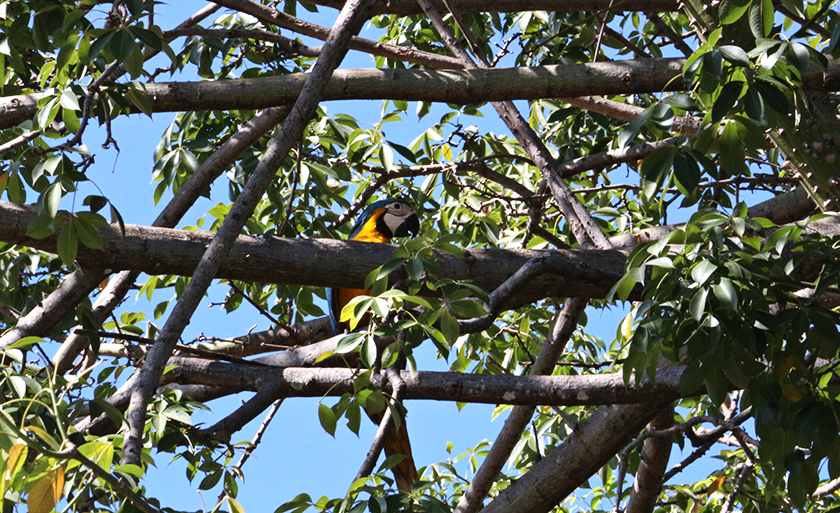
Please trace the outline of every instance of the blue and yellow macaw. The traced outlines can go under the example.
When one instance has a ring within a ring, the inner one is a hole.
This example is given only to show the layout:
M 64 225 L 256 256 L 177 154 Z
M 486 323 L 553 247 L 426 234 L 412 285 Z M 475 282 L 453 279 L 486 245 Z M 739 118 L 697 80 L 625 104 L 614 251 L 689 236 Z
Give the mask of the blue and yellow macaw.
M 393 237 L 415 236 L 419 230 L 419 219 L 410 204 L 402 200 L 387 198 L 373 203 L 364 209 L 357 219 L 348 239 L 356 241 L 390 244 Z M 340 288 L 327 290 L 331 326 L 334 334 L 341 334 L 347 326 L 339 322 L 342 308 L 357 296 L 369 294 L 369 290 Z M 367 324 L 368 321 L 362 321 L 362 325 Z
M 390 198 L 375 202 L 364 209 L 357 219 L 348 239 L 358 241 L 390 244 L 393 237 L 415 236 L 419 230 L 419 219 L 410 204 L 402 200 Z M 387 458 L 397 453 L 407 456 L 392 469 L 398 489 L 407 493 L 418 478 L 413 458 L 404 416 L 401 416 L 398 429 L 393 423 L 385 435 L 384 450 Z M 369 295 L 369 290 L 340 288 L 327 290 L 331 326 L 335 335 L 345 332 L 346 326 L 339 321 L 342 308 L 358 295 Z M 379 423 L 382 417 L 370 416 L 373 421 Z M 361 325 L 365 325 L 369 322 L 369 318 L 361 320 Z

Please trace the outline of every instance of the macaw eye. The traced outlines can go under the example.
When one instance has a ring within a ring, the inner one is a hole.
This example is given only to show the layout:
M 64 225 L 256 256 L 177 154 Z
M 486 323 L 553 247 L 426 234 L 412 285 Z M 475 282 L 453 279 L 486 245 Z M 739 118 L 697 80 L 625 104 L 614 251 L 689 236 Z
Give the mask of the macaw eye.
M 395 203 L 394 205 L 393 203 L 393 208 L 396 210 L 400 210 L 402 206 L 400 203 Z

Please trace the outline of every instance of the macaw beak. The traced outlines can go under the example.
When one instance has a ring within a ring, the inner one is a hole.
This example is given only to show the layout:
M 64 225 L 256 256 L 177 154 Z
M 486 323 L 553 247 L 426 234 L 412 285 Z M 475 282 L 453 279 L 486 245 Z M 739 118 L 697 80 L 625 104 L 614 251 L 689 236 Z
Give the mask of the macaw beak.
M 420 224 L 418 216 L 414 213 L 405 218 L 404 222 L 398 227 L 394 235 L 394 236 L 399 237 L 416 236 L 419 232 Z

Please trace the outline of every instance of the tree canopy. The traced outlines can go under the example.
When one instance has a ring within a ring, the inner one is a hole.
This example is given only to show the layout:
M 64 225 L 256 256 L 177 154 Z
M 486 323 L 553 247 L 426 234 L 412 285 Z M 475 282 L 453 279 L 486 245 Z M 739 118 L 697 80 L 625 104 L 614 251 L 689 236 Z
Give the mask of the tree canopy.
M 143 487 L 148 465 L 161 452 L 181 456 L 202 490 L 224 483 L 222 495 L 207 510 L 243 511 L 236 487 L 282 398 L 310 397 L 325 432 L 358 431 L 367 416 L 379 427 L 357 475 L 347 475 L 347 495 L 266 503 L 277 511 L 386 511 L 529 512 L 569 511 L 574 497 L 594 511 L 638 512 L 824 511 L 840 509 L 840 343 L 837 185 L 840 13 L 830 0 L 533 0 L 339 0 L 289 1 L 216 0 L 182 21 L 164 20 L 153 1 L 0 0 L 0 71 L 0 493 L 4 511 L 158 511 L 165 509 Z M 468 474 L 449 460 L 423 467 L 407 482 L 394 475 L 414 462 L 408 453 L 379 458 L 386 440 L 412 432 L 409 399 L 492 404 L 507 419 L 497 439 L 468 448 Z M 96 146 L 130 146 L 110 129 L 114 119 L 178 112 L 153 152 L 154 201 L 163 206 L 152 226 L 139 225 L 113 197 L 79 192 L 100 180 Z M 407 199 L 421 215 L 421 235 L 389 245 L 342 240 L 365 205 L 388 196 Z M 182 335 L 210 287 L 225 289 L 224 310 L 256 309 L 273 328 L 233 338 L 185 341 Z M 325 316 L 324 287 L 370 289 L 340 314 L 357 330 L 334 335 Z M 628 311 L 610 340 L 592 335 L 586 313 L 610 308 Z M 215 399 L 249 392 L 241 407 L 215 414 L 214 425 L 194 425 L 190 417 Z M 380 100 L 369 120 L 342 113 L 338 101 Z M 264 424 L 249 445 L 230 445 L 245 424 L 260 417 Z M 422 349 L 445 359 L 449 371 L 429 370 L 415 357 Z M 195 219 L 185 217 L 200 197 L 228 198 Z M 338 68 L 349 50 L 368 54 L 369 68 Z M 674 446 L 691 448 L 690 457 L 668 466 Z M 712 473 L 689 467 L 703 458 L 716 460 Z M 149 304 L 120 306 L 132 294 Z M 155 292 L 169 290 L 174 300 L 158 302 Z M 105 141 L 92 136 L 96 124 L 104 128 Z

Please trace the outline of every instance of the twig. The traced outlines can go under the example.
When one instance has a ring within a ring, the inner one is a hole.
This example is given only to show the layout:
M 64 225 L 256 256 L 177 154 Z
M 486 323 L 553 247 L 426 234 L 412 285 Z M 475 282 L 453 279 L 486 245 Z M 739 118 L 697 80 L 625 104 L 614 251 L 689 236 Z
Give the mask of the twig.
M 254 437 L 239 460 L 234 466 L 233 468 L 240 470 L 244 464 L 249 458 L 255 449 L 259 444 L 268 426 L 278 411 L 284 399 L 278 399 L 273 403 L 272 407 L 266 415 L 258 429 Z M 222 491 L 217 500 L 217 503 L 221 503 L 227 495 L 226 491 Z
M 177 28 L 164 33 L 164 36 L 172 39 L 183 36 L 193 36 L 238 39 L 251 39 L 255 40 L 268 41 L 276 44 L 285 51 L 307 57 L 317 57 L 322 49 L 309 47 L 298 41 L 287 38 L 280 35 L 265 31 L 246 29 L 215 29 L 193 28 Z
M 736 500 L 741 491 L 746 480 L 751 473 L 754 467 L 754 463 L 751 461 L 747 461 L 742 466 L 741 470 L 732 490 L 727 499 L 722 510 L 722 513 L 730 513 L 733 509 Z
M 272 322 L 273 326 L 280 326 L 284 328 L 288 328 L 288 326 L 282 323 L 273 316 L 260 305 L 254 301 L 254 300 L 232 281 L 228 281 L 228 285 L 237 293 L 239 294 L 248 302 L 258 310 L 260 314 L 267 318 Z
M 405 385 L 398 372 L 393 368 L 386 369 L 386 376 L 391 386 L 391 392 L 390 407 L 386 408 L 384 412 L 373 440 L 370 448 L 354 480 L 369 476 L 372 472 L 377 461 L 385 445 L 387 434 L 394 422 L 392 412 L 398 408 L 404 395 L 405 389 Z

